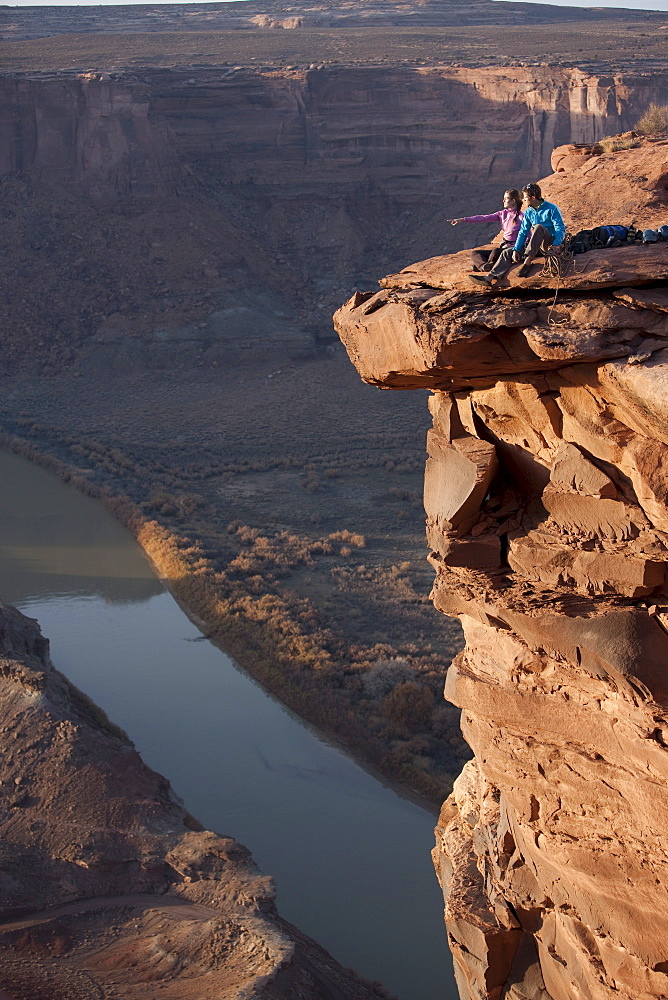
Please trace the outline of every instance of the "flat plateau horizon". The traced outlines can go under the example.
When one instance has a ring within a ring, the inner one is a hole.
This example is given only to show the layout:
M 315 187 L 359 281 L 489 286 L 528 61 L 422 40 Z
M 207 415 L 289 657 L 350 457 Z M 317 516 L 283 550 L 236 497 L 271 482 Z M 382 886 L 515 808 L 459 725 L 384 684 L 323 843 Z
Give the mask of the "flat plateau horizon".
M 570 7 L 583 10 L 612 9 L 628 10 L 630 12 L 655 11 L 668 11 L 668 0 L 616 0 L 609 0 L 605 3 L 593 4 L 578 3 L 577 0 L 522 0 L 523 3 L 561 7 Z M 102 0 L 98 3 L 88 3 L 81 0 L 65 3 L 55 0 L 47 0 L 39 5 L 26 0 L 18 0 L 17 3 L 0 6 L 0 11 L 4 9 L 9 10 L 16 8 L 74 7 L 139 6 L 153 7 L 158 6 L 172 6 L 201 3 L 201 0 L 167 0 L 159 4 L 148 4 L 143 0 Z M 251 6 L 257 0 L 213 0 L 212 6 L 222 3 L 243 3 Z M 493 0 L 498 3 L 512 3 L 516 0 Z

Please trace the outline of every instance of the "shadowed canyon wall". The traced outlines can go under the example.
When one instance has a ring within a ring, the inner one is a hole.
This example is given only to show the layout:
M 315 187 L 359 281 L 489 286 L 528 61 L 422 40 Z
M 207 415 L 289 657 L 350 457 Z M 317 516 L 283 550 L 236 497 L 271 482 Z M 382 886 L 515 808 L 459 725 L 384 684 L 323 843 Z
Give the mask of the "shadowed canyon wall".
M 432 388 L 425 494 L 430 561 L 437 573 L 432 596 L 437 609 L 462 620 L 467 646 L 448 670 L 445 697 L 463 709 L 463 733 L 475 752 L 441 810 L 434 859 L 446 900 L 446 921 L 462 1000 L 657 1000 L 668 995 L 668 715 L 668 479 L 668 246 L 659 244 L 594 251 L 579 258 L 559 281 L 536 265 L 525 279 L 513 272 L 494 294 L 472 291 L 465 254 L 434 258 L 386 278 L 376 295 L 356 294 L 336 315 L 336 325 L 363 379 L 384 388 Z M 611 154 L 557 149 L 560 172 L 544 181 L 544 189 L 565 211 L 567 221 L 591 226 L 600 221 L 599 191 L 607 191 L 611 208 L 627 223 L 634 217 L 657 226 L 668 214 L 668 143 L 665 138 Z
M 479 178 L 500 182 L 513 169 L 545 172 L 556 139 L 583 144 L 630 127 L 651 101 L 661 102 L 668 97 L 668 73 L 600 76 L 555 67 L 389 69 L 344 67 L 305 71 L 222 69 L 145 70 L 140 73 L 73 73 L 8 75 L 0 79 L 2 98 L 0 173 L 19 172 L 43 183 L 84 183 L 91 194 L 108 198 L 160 194 L 179 187 L 179 178 L 193 165 L 213 174 L 220 184 L 290 185 L 293 189 L 309 179 L 324 184 L 340 181 L 355 185 L 381 167 L 410 186 L 411 170 L 402 177 L 401 168 L 413 167 L 419 177 L 455 180 L 475 167 Z M 376 180 L 380 187 L 389 179 L 381 174 Z
M 449 228 L 445 219 L 469 209 L 493 209 L 503 188 L 543 173 L 555 143 L 588 141 L 631 126 L 650 101 L 668 101 L 668 73 L 601 77 L 546 67 L 503 69 L 417 69 L 332 67 L 307 71 L 194 68 L 130 72 L 5 74 L 0 80 L 0 187 L 3 217 L 3 257 L 9 262 L 0 279 L 0 322 L 10 332 L 4 364 L 50 369 L 79 358 L 120 366 L 231 362 L 261 351 L 302 355 L 331 338 L 329 315 L 351 283 L 365 285 L 378 270 L 459 246 L 471 236 Z

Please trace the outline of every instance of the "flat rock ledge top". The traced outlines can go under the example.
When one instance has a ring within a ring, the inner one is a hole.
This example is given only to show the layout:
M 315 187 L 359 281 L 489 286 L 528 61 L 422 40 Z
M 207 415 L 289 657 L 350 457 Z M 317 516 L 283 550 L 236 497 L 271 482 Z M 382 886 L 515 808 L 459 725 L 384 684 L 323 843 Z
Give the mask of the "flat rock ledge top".
M 364 381 L 383 388 L 462 390 L 491 384 L 500 377 L 523 373 L 555 370 L 574 363 L 601 362 L 623 357 L 636 364 L 668 346 L 668 244 L 657 243 L 594 251 L 575 257 L 568 273 L 562 277 L 543 274 L 538 260 L 529 278 L 518 278 L 516 267 L 494 290 L 478 286 L 471 280 L 470 251 L 432 258 L 380 280 L 381 290 L 375 294 L 358 292 L 334 314 L 334 326 Z
M 662 243 L 646 244 L 637 243 L 606 250 L 594 250 L 574 256 L 566 275 L 557 279 L 552 274 L 543 275 L 543 258 L 537 259 L 529 276 L 525 278 L 518 277 L 518 268 L 514 267 L 495 289 L 496 293 L 507 294 L 529 289 L 595 291 L 603 288 L 642 285 L 668 279 L 668 245 Z M 398 273 L 383 278 L 378 283 L 385 288 L 403 288 L 409 285 L 427 286 L 435 289 L 470 292 L 477 287 L 471 278 L 470 251 L 465 250 L 458 253 L 434 257 L 422 262 L 410 265 Z

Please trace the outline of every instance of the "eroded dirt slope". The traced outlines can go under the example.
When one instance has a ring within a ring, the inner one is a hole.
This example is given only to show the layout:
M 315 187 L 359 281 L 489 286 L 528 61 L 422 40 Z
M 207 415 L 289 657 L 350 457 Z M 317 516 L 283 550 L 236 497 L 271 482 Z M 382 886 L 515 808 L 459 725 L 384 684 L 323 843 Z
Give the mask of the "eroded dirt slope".
M 0 727 L 7 750 L 3 753 L 0 804 L 0 986 L 15 1000 L 89 1000 L 95 997 L 202 999 L 263 997 L 278 1000 L 298 997 L 331 1000 L 347 997 L 371 1000 L 381 995 L 336 964 L 327 953 L 277 917 L 272 880 L 257 870 L 247 850 L 231 839 L 205 830 L 182 809 L 166 780 L 145 766 L 126 736 L 102 712 L 51 666 L 46 642 L 34 621 L 0 604 Z

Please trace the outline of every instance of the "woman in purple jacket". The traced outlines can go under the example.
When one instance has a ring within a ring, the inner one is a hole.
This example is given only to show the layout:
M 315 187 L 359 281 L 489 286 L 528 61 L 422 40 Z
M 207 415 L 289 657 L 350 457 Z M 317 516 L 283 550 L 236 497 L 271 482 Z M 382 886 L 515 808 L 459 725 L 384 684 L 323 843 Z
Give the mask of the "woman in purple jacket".
M 513 247 L 517 238 L 523 219 L 522 205 L 523 201 L 521 193 L 515 189 L 511 189 L 504 192 L 503 209 L 488 215 L 478 215 L 448 220 L 453 226 L 463 222 L 474 223 L 481 223 L 498 221 L 501 227 L 502 241 L 499 245 L 490 249 L 476 249 L 471 254 L 471 259 L 474 271 L 489 271 L 504 249 Z

